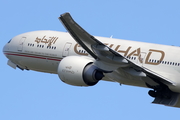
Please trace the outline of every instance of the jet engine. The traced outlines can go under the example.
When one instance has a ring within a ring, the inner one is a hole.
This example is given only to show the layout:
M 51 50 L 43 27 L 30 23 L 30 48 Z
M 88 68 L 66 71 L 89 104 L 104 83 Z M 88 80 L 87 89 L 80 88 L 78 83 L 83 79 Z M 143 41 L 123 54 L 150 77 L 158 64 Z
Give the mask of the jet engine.
M 97 67 L 93 65 L 93 60 L 89 58 L 85 57 L 75 56 L 70 56 L 63 58 L 61 62 L 59 63 L 58 70 L 58 75 L 61 80 L 66 83 L 71 85 L 78 86 L 92 86 L 98 83 L 98 81 L 102 79 L 104 77 L 103 72 L 102 70 L 101 70 Z

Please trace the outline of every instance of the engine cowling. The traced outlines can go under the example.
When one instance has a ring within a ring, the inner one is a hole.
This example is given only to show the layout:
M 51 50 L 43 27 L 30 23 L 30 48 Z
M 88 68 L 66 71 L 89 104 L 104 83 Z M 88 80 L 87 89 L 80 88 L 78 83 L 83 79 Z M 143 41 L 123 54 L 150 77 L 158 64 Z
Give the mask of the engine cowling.
M 102 79 L 104 77 L 103 72 L 103 71 L 99 69 L 95 66 L 93 64 L 93 60 L 89 58 L 77 56 L 69 56 L 64 58 L 63 58 L 61 62 L 59 63 L 58 70 L 58 75 L 61 80 L 66 83 L 71 85 L 78 86 L 92 86 L 98 83 L 98 81 Z

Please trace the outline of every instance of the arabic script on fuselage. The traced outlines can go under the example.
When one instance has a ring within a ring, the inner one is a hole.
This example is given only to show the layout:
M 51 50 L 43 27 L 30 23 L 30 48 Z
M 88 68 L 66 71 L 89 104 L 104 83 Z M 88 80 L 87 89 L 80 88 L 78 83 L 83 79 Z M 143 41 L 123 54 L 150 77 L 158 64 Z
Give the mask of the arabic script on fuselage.
M 50 45 L 55 44 L 58 39 L 58 37 L 53 37 L 55 36 L 51 37 L 46 37 L 46 35 L 41 38 L 39 37 L 36 37 L 35 42 L 40 43 L 44 43 L 49 45 L 47 46 L 52 46 Z

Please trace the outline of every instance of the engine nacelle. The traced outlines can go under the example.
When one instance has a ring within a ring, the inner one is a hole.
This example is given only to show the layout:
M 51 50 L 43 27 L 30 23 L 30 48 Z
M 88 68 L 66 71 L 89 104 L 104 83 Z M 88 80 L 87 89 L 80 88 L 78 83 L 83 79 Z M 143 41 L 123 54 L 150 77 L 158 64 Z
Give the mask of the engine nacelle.
M 98 83 L 98 81 L 102 79 L 104 77 L 103 72 L 103 71 L 99 69 L 95 66 L 93 64 L 93 60 L 89 58 L 77 56 L 69 56 L 64 58 L 63 58 L 61 62 L 59 63 L 58 70 L 58 75 L 61 80 L 66 83 L 71 85 L 78 86 L 92 86 Z

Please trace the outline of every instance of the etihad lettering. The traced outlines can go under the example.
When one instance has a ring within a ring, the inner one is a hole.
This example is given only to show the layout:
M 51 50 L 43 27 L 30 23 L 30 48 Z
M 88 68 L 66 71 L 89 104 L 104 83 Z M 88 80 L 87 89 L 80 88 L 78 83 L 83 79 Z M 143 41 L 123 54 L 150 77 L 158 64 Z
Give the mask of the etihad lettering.
M 44 43 L 49 45 L 47 46 L 51 46 L 51 44 L 55 44 L 58 39 L 58 37 L 49 37 L 43 36 L 42 38 L 36 37 L 35 42 L 40 43 Z
M 163 62 L 163 60 L 165 56 L 165 55 L 164 51 L 157 50 L 151 49 L 150 49 L 148 54 L 146 58 L 145 64 L 159 65 L 162 60 Z M 159 53 L 160 57 L 159 56 L 159 60 L 156 60 L 159 62 L 149 62 L 150 60 L 150 56 L 153 54 L 157 53 L 155 54 Z
M 135 56 L 137 56 L 141 64 L 142 62 L 143 64 L 143 61 L 141 57 L 141 49 L 139 48 L 136 50 L 135 50 L 128 55 L 128 57 Z
M 141 51 L 141 48 L 138 48 L 134 50 L 131 49 L 134 49 L 130 46 L 129 46 L 123 50 L 122 48 L 121 50 L 121 45 L 118 45 L 114 46 L 114 44 L 110 44 L 110 45 L 107 43 L 103 43 L 106 45 L 110 47 L 110 48 L 115 50 L 116 52 L 121 53 L 123 53 L 121 54 L 125 57 L 128 57 L 129 58 L 133 56 L 134 57 L 135 55 L 138 59 L 140 63 L 143 63 L 143 60 L 145 61 L 144 63 L 147 64 L 155 65 L 159 65 L 161 61 L 163 61 L 165 56 L 165 52 L 160 50 L 150 49 L 149 50 L 147 53 L 147 56 L 141 56 L 141 53 L 145 53 Z M 86 55 L 87 57 L 88 53 L 78 44 L 77 43 L 74 47 L 74 49 L 75 53 L 81 55 Z M 155 55 L 156 56 L 156 60 L 159 62 L 151 62 L 150 59 L 152 59 Z M 157 58 L 158 56 L 158 60 Z

